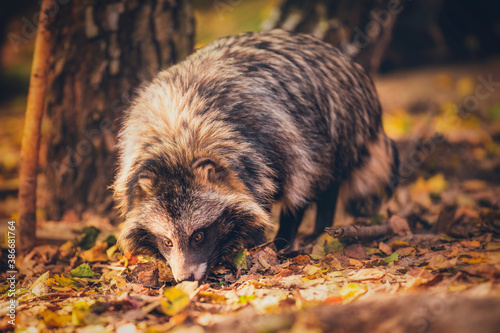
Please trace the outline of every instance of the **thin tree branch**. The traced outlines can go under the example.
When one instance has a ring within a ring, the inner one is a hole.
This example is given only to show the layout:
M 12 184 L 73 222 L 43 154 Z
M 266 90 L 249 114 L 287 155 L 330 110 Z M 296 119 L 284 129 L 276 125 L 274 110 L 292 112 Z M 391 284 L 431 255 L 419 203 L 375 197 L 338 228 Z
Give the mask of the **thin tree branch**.
M 36 238 L 36 181 L 38 166 L 38 158 L 40 143 L 41 124 L 44 106 L 46 87 L 47 89 L 47 76 L 49 68 L 49 60 L 51 53 L 53 41 L 51 33 L 49 28 L 55 17 L 56 9 L 52 8 L 54 2 L 50 0 L 43 0 L 40 11 L 38 28 L 37 32 L 28 94 L 20 162 L 19 195 L 18 245 L 20 249 L 26 249 L 34 246 Z

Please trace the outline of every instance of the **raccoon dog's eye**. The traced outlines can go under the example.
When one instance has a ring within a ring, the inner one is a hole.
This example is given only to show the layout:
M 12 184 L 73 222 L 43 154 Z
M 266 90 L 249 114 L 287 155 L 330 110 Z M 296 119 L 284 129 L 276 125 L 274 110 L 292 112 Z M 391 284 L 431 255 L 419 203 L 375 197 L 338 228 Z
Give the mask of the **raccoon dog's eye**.
M 194 241 L 198 243 L 202 241 L 204 237 L 204 236 L 203 232 L 198 232 L 194 237 Z
M 172 247 L 173 245 L 172 241 L 170 239 L 166 239 L 165 241 L 165 245 L 168 247 Z

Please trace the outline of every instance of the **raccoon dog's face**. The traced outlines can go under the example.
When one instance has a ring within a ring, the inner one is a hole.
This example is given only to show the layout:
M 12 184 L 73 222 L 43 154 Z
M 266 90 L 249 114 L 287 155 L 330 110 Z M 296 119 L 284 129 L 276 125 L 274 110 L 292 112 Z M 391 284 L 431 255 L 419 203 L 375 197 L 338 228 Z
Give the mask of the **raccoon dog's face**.
M 120 245 L 126 251 L 134 253 L 148 253 L 167 260 L 177 281 L 190 280 L 205 280 L 211 267 L 222 260 L 228 259 L 241 247 L 263 240 L 263 232 L 269 218 L 267 213 L 248 195 L 228 169 L 212 158 L 197 158 L 178 165 L 169 165 L 169 158 L 160 157 L 139 162 L 136 173 L 129 180 L 127 195 L 131 200 L 131 206 L 126 214 L 126 226 L 120 237 Z

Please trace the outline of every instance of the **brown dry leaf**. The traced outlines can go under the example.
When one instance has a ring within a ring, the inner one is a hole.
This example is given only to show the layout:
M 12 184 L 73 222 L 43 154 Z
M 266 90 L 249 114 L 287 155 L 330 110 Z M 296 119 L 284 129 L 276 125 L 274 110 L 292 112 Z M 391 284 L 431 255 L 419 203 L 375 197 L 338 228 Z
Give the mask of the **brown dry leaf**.
M 416 251 L 414 247 L 404 247 L 396 250 L 397 253 L 399 258 L 411 255 L 413 255 L 417 252 Z
M 379 244 L 379 248 L 383 253 L 387 255 L 391 255 L 393 252 L 392 247 L 383 242 L 380 242 Z
M 329 254 L 322 258 L 322 263 L 324 263 L 324 267 L 329 268 L 329 269 L 333 268 L 337 270 L 341 270 L 343 268 L 341 263 L 339 259 L 334 255 L 333 254 Z
M 388 221 L 391 227 L 394 234 L 402 236 L 411 235 L 412 233 L 408 223 L 407 220 L 397 215 L 393 215 Z
M 162 286 L 159 280 L 159 270 L 155 262 L 147 262 L 145 263 L 138 263 L 134 269 L 131 273 L 131 277 L 137 281 L 137 283 L 141 284 L 146 287 L 153 288 L 158 288 Z
M 460 242 L 461 245 L 468 248 L 477 248 L 481 247 L 481 243 L 479 241 L 475 240 L 465 240 Z
M 432 269 L 433 271 L 448 270 L 448 269 L 452 268 L 452 264 L 450 262 L 444 255 L 438 254 L 431 258 L 429 262 L 428 267 Z
M 360 260 L 368 258 L 365 249 L 361 244 L 357 243 L 351 245 L 344 248 L 344 255 L 348 257 Z
M 466 191 L 473 192 L 489 189 L 488 183 L 482 180 L 474 179 L 472 180 L 467 180 L 463 181 L 461 185 Z
M 385 274 L 385 271 L 384 271 L 380 269 L 373 268 L 370 268 L 366 269 L 362 269 L 348 273 L 348 277 L 350 281 L 357 281 L 374 280 L 378 280 L 382 278 Z
M 408 272 L 406 273 L 413 277 L 419 277 L 423 279 L 428 280 L 432 279 L 434 275 L 425 269 L 423 268 L 412 267 L 408 267 Z
M 293 262 L 300 265 L 306 265 L 311 263 L 311 260 L 309 256 L 307 255 L 300 255 L 292 259 L 292 263 Z

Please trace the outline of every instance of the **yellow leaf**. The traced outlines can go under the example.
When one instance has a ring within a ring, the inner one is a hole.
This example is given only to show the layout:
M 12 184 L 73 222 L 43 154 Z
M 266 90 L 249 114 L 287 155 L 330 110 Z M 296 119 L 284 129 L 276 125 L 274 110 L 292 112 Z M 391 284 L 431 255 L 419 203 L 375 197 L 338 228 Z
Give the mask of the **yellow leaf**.
M 415 183 L 410 187 L 410 192 L 412 200 L 425 207 L 429 207 L 431 205 L 430 194 L 438 194 L 443 191 L 448 187 L 448 183 L 445 179 L 443 174 L 439 173 L 425 181 L 423 177 L 419 177 Z
M 394 139 L 399 139 L 404 137 L 411 132 L 411 127 L 413 120 L 411 116 L 403 109 L 395 109 L 390 113 L 384 114 L 383 121 L 383 125 L 384 129 L 388 136 Z
M 456 86 L 456 90 L 459 96 L 461 97 L 465 97 L 474 93 L 475 89 L 475 84 L 476 86 L 474 79 L 471 77 L 461 77 L 457 82 Z
M 80 301 L 73 304 L 72 317 L 72 321 L 75 326 L 84 326 L 88 324 L 87 317 L 88 317 L 90 312 L 90 308 L 88 304 L 84 301 Z
M 410 244 L 404 241 L 396 240 L 390 244 L 390 246 L 392 249 L 397 250 L 401 248 L 410 247 Z
M 364 285 L 356 283 L 350 283 L 348 284 L 343 286 L 340 290 L 340 295 L 341 295 L 343 299 L 353 299 L 358 297 L 365 293 L 366 293 L 367 289 Z
M 84 261 L 88 262 L 109 261 L 108 256 L 105 251 L 109 248 L 107 243 L 102 243 L 97 245 L 96 245 L 90 249 L 81 253 L 80 256 Z
M 61 275 L 55 274 L 53 279 L 59 286 L 67 288 L 70 288 L 74 290 L 77 290 L 81 289 L 81 286 L 75 281 L 70 278 L 67 278 L 63 275 Z
M 161 306 L 163 311 L 166 315 L 173 316 L 181 312 L 188 306 L 189 302 L 189 295 L 182 291 L 174 287 L 170 287 L 165 289 L 164 294 L 164 298 L 161 299 Z
M 126 288 L 128 283 L 127 282 L 122 276 L 120 276 L 114 275 L 111 281 L 111 285 L 115 285 L 118 290 L 121 290 Z
M 217 294 L 212 292 L 208 292 L 204 291 L 206 292 L 200 292 L 199 291 L 198 296 L 202 301 L 207 302 L 218 303 L 222 303 L 226 301 L 226 297 L 223 295 Z M 242 297 L 244 296 L 240 296 L 240 298 Z M 256 297 L 253 295 L 252 295 L 252 296 Z
M 446 189 L 448 185 L 442 173 L 439 173 L 427 180 L 427 186 L 429 190 L 430 193 L 438 194 Z
M 42 318 L 42 321 L 49 327 L 63 327 L 68 325 L 72 320 L 72 316 L 70 315 L 59 315 L 56 313 L 50 310 L 46 310 L 42 312 L 38 315 Z

